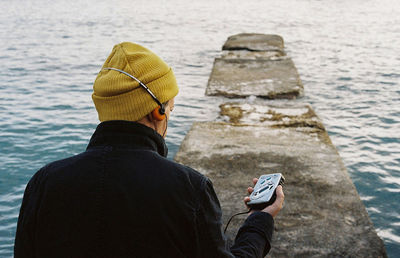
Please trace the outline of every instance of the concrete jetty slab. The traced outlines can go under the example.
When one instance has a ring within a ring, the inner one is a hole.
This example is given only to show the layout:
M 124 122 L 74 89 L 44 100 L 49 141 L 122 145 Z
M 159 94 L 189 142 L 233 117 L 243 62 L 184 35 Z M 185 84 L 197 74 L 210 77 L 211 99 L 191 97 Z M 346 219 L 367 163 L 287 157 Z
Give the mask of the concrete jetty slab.
M 223 58 L 215 58 L 213 69 L 206 90 L 206 95 L 221 96 L 232 98 L 244 98 L 252 95 L 270 99 L 281 98 L 291 99 L 303 96 L 303 85 L 301 81 L 296 68 L 293 62 L 290 58 L 280 58 L 276 60 L 261 59 Z
M 226 59 L 247 59 L 268 60 L 276 60 L 283 59 L 286 55 L 286 53 L 282 51 L 274 51 L 276 50 L 268 51 L 255 51 L 240 50 L 236 51 L 224 51 L 221 56 L 221 58 Z
M 246 33 L 243 33 L 235 35 L 229 37 L 223 46 L 222 50 L 239 50 L 262 51 L 266 51 L 277 50 L 283 51 L 284 47 L 284 42 L 282 37 L 278 35 L 270 34 Z
M 310 106 L 303 103 L 264 105 L 226 103 L 221 106 L 221 118 L 230 122 L 208 122 L 194 123 L 184 140 L 175 158 L 176 161 L 194 168 L 211 178 L 221 203 L 224 223 L 235 213 L 245 210 L 243 199 L 253 177 L 268 173 L 277 172 L 283 173 L 286 177 L 285 190 L 285 205 L 276 222 L 270 257 L 386 257 L 383 242 L 377 235 L 365 209 L 335 147 L 333 146 L 323 125 Z M 234 219 L 228 230 L 228 238 L 232 240 L 244 218 Z

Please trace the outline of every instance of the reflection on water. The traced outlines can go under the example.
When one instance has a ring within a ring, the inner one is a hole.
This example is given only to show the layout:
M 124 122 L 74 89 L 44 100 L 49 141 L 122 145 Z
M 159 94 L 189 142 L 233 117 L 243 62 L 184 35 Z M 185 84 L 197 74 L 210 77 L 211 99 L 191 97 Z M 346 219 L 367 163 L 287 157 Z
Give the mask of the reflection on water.
M 90 0 L 78 4 L 73 1 L 18 1 L 4 0 L 0 12 L 0 57 L 3 67 L 0 71 L 0 256 L 11 256 L 16 222 L 24 188 L 31 175 L 45 163 L 72 155 L 83 151 L 97 123 L 96 113 L 90 98 L 92 84 L 100 67 L 115 44 L 122 41 L 133 41 L 149 47 L 173 67 L 181 89 L 170 126 L 167 141 L 172 158 L 193 121 L 214 119 L 218 109 L 218 98 L 204 97 L 205 88 L 213 62 L 227 36 L 242 32 L 276 33 L 284 36 L 288 53 L 294 60 L 305 86 L 305 98 L 301 101 L 310 102 L 324 122 L 334 143 L 337 147 L 380 236 L 384 239 L 389 255 L 394 257 L 400 253 L 400 142 L 398 134 L 400 130 L 400 57 L 400 27 L 399 4 L 397 0 L 369 1 L 354 0 L 346 1 L 247 1 L 199 1 L 188 3 L 180 0 L 164 1 L 129 1 L 123 0 L 103 2 Z

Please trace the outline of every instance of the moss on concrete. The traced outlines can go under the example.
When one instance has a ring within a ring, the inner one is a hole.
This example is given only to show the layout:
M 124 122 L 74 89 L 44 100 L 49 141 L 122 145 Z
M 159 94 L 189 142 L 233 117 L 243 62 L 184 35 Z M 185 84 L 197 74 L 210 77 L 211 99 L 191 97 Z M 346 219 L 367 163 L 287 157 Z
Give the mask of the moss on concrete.
M 267 126 L 275 129 L 294 128 L 306 128 L 308 133 L 318 135 L 319 140 L 327 144 L 332 144 L 324 126 L 309 104 L 296 104 L 280 106 L 278 105 L 255 105 L 243 103 L 235 103 L 229 102 L 220 105 L 220 115 L 223 116 L 228 117 L 230 123 L 237 125 L 243 124 L 248 125 Z M 289 112 L 285 112 L 285 110 L 297 110 L 304 110 L 298 114 L 294 115 Z
M 243 110 L 238 106 L 235 107 L 229 106 L 223 104 L 221 105 L 220 106 L 220 110 L 221 108 L 220 114 L 224 116 L 228 116 L 229 118 L 229 122 L 234 123 L 239 123 L 241 118 L 243 117 Z

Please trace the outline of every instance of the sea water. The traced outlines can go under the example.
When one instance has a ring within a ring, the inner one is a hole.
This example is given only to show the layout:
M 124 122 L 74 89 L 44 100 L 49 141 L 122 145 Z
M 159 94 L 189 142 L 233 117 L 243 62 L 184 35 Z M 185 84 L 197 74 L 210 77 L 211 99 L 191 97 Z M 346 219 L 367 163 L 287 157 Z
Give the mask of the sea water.
M 124 0 L 108 1 L 24 0 L 2 0 L 0 12 L 0 247 L 0 257 L 12 256 L 16 224 L 24 189 L 31 176 L 46 163 L 84 151 L 91 135 L 98 124 L 97 115 L 91 100 L 92 83 L 114 44 L 124 41 L 138 42 L 156 52 L 174 69 L 180 90 L 169 126 L 167 141 L 170 150 L 169 159 L 175 155 L 185 135 L 194 121 L 214 120 L 218 114 L 218 98 L 205 97 L 204 93 L 214 58 L 220 54 L 221 47 L 228 36 L 243 32 L 280 34 L 285 40 L 286 51 L 293 58 L 305 87 L 305 97 L 301 101 L 310 103 L 321 118 L 342 158 L 380 237 L 384 240 L 389 256 L 397 258 L 400 254 L 400 26 L 400 6 L 397 0 L 370 1 L 360 0 L 319 1 L 315 0 L 287 1 L 258 0 L 240 1 L 204 0 L 195 2 L 175 0 L 164 1 Z

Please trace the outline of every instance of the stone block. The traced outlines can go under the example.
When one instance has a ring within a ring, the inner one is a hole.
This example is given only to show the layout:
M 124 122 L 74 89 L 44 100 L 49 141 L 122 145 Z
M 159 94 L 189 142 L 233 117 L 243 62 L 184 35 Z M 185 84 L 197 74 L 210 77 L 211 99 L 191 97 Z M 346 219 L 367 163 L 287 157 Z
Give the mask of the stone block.
M 278 35 L 269 34 L 247 33 L 243 33 L 235 35 L 229 37 L 223 46 L 222 50 L 240 50 L 261 51 L 265 51 L 278 50 L 283 51 L 284 47 L 284 42 L 282 37 Z
M 303 86 L 296 68 L 293 62 L 290 58 L 284 58 L 277 60 L 253 59 L 238 59 L 216 58 L 214 64 L 212 72 L 209 79 L 206 91 L 206 95 L 230 97 L 231 98 L 244 98 L 252 95 L 270 99 L 281 98 L 286 98 L 291 99 L 303 96 Z

